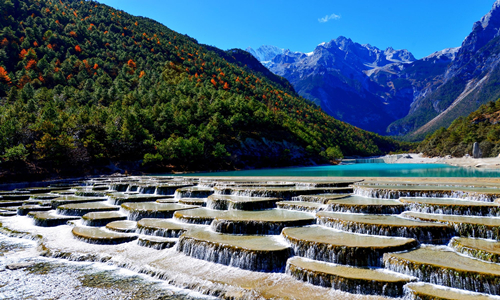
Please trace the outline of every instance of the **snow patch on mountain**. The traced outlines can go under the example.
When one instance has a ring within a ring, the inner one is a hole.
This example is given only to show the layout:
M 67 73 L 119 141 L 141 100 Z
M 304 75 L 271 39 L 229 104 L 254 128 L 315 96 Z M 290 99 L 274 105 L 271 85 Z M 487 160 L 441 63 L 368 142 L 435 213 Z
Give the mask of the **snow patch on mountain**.
M 253 48 L 249 47 L 245 50 L 254 56 L 255 58 L 261 62 L 269 62 L 276 56 L 285 52 L 285 49 L 270 45 L 264 45 L 255 50 Z
M 422 58 L 423 61 L 438 60 L 448 60 L 453 61 L 455 58 L 457 54 L 460 49 L 460 47 L 457 47 L 453 48 L 449 48 L 439 51 L 437 51 L 426 57 Z

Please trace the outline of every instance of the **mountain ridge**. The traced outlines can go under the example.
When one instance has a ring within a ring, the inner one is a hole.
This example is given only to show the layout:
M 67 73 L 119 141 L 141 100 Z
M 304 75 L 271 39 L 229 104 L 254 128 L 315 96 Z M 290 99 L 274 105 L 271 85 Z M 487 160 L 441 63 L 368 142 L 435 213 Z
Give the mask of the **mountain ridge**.
M 234 169 L 327 163 L 343 155 L 376 155 L 399 149 L 401 144 L 336 120 L 308 101 L 298 96 L 291 85 L 284 79 L 272 74 L 247 52 L 235 49 L 226 51 L 202 44 L 153 20 L 134 16 L 93 1 L 10 0 L 0 2 L 0 180 L 26 179 L 28 175 L 43 178 L 51 175 L 86 174 L 121 171 L 125 172 Z
M 481 104 L 496 100 L 500 95 L 498 88 L 494 88 L 498 73 L 498 65 L 500 58 L 499 36 L 500 32 L 500 2 L 496 1 L 493 6 L 491 11 L 474 24 L 471 33 L 465 38 L 454 59 L 446 69 L 442 76 L 442 83 L 426 96 L 415 101 L 408 116 L 390 125 L 396 129 L 391 132 L 398 134 L 407 134 L 407 138 L 411 140 L 421 139 L 426 135 L 442 127 L 448 127 L 458 116 L 465 116 L 479 108 Z
M 368 44 L 363 45 L 354 42 L 348 38 L 341 36 L 336 39 L 320 44 L 310 53 L 293 52 L 289 50 L 277 55 L 269 62 L 264 63 L 272 72 L 289 80 L 300 95 L 319 105 L 332 116 L 364 129 L 382 133 L 389 124 L 397 119 L 394 115 L 401 116 L 406 113 L 385 95 L 390 92 L 390 88 L 380 88 L 369 80 L 370 73 L 393 64 L 406 64 L 416 60 L 408 50 L 396 50 L 390 47 L 383 50 Z M 337 100 L 330 94 L 336 94 L 348 99 L 347 104 Z M 377 123 L 378 127 L 373 127 L 372 123 Z
M 495 88 L 500 58 L 500 50 L 498 38 L 500 34 L 500 1 L 495 1 L 490 11 L 474 24 L 471 32 L 464 40 L 460 47 L 443 49 L 416 61 L 408 50 L 395 50 L 390 47 L 381 50 L 368 44 L 360 45 L 347 38 L 342 36 L 327 43 L 320 44 L 312 53 L 304 54 L 287 51 L 276 56 L 271 63 L 265 65 L 273 72 L 288 79 L 300 95 L 320 105 L 330 114 L 351 124 L 380 134 L 400 136 L 410 140 L 419 140 L 442 126 L 448 126 L 455 118 L 469 114 L 481 105 L 500 96 L 499 88 Z M 325 47 L 330 50 L 325 52 Z

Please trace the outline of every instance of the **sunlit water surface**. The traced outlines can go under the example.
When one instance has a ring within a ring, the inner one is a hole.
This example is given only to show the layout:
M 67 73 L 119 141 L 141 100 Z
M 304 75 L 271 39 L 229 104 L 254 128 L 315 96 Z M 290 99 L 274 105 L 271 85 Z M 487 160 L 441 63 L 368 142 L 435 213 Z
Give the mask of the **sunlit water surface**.
M 204 173 L 182 174 L 182 176 L 252 176 L 256 177 L 265 176 L 296 177 L 500 177 L 500 170 L 490 170 L 471 168 L 457 167 L 444 164 L 396 164 L 374 163 L 360 163 L 358 164 L 334 165 L 283 168 L 247 170 L 237 171 L 216 172 Z

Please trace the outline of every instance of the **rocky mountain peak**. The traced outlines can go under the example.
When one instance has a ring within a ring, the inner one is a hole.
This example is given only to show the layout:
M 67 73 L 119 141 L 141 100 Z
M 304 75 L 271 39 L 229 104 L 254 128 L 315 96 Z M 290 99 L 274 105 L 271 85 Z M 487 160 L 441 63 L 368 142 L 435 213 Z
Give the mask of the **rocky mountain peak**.
M 491 11 L 483 17 L 480 21 L 481 25 L 484 29 L 490 27 L 492 28 L 490 29 L 498 29 L 500 22 L 500 1 L 496 1 L 493 6 Z
M 497 0 L 494 4 L 490 12 L 483 16 L 481 20 L 477 22 L 473 25 L 472 33 L 465 39 L 462 45 L 461 50 L 458 56 L 459 56 L 465 52 L 474 52 L 481 48 L 494 38 L 500 35 L 500 0 Z
M 343 36 L 339 36 L 337 39 L 333 40 L 331 40 L 335 42 L 335 43 L 339 48 L 340 49 L 344 51 L 350 46 L 354 45 L 354 42 L 350 39 Z
M 397 50 L 391 47 L 389 47 L 384 51 L 384 55 L 385 55 L 387 60 L 391 62 L 396 62 L 407 63 L 412 62 L 416 60 L 412 53 L 405 49 Z

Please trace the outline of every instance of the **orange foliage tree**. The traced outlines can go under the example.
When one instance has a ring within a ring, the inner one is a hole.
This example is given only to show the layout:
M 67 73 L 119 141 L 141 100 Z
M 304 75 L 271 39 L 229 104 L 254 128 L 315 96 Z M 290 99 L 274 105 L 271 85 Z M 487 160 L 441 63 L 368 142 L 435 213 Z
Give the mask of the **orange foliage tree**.
M 22 49 L 19 55 L 20 60 L 21 59 L 24 59 L 25 55 L 26 57 L 27 51 L 24 49 Z
M 29 70 L 35 67 L 36 67 L 36 61 L 34 59 L 30 59 L 32 60 L 29 60 L 25 68 L 27 70 Z
M 127 63 L 130 68 L 134 69 L 136 68 L 136 64 L 131 58 Z
M 10 84 L 11 82 L 11 80 L 9 76 L 8 75 L 7 71 L 1 66 L 0 67 L 0 81 L 6 82 L 6 83 Z

